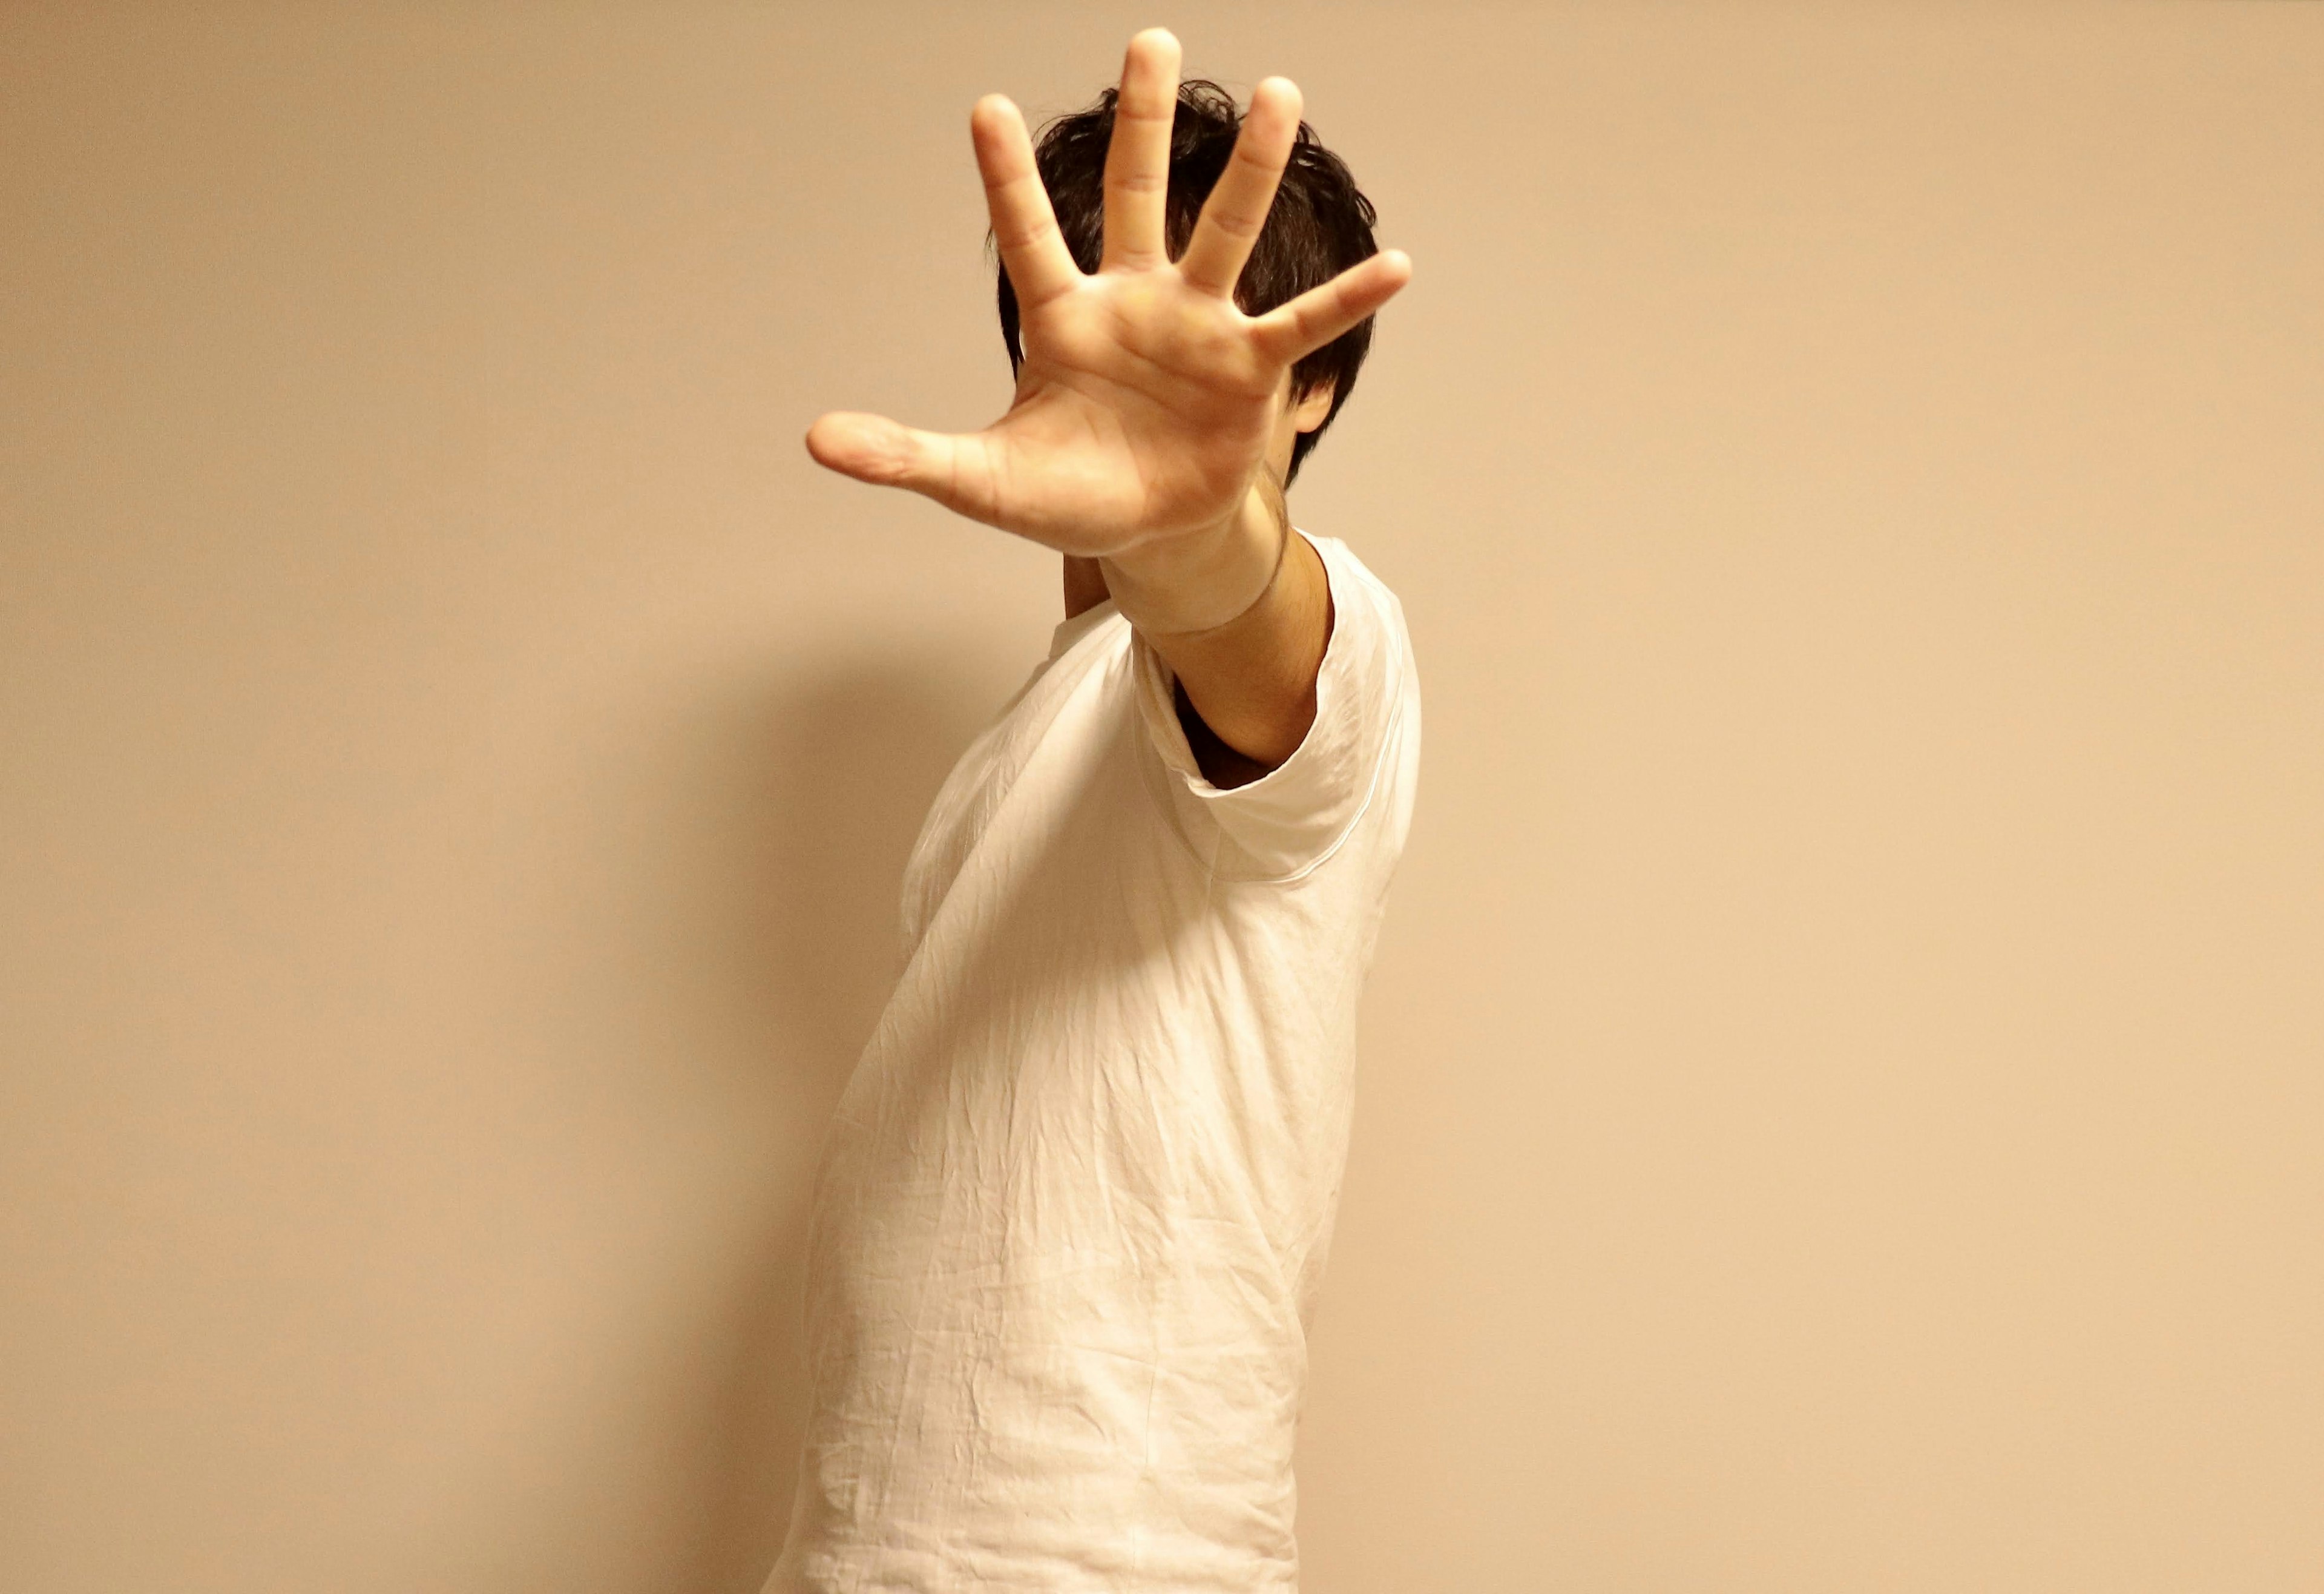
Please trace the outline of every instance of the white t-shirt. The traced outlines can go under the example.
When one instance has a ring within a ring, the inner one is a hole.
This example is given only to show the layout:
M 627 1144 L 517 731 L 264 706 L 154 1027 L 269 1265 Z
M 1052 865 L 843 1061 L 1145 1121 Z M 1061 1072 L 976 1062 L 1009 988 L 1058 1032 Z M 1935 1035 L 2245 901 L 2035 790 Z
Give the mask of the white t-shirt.
M 1327 569 L 1334 613 L 1311 729 L 1288 760 L 1252 783 L 1221 791 L 1202 776 L 1175 709 L 1171 671 L 1109 600 L 1057 626 L 1048 657 L 956 765 L 935 802 L 905 873 L 901 977 L 836 1108 L 814 1190 L 806 1308 L 811 1412 L 789 1530 L 769 1594 L 967 1594 L 967 1590 L 1252 1594 L 1296 1589 L 1293 1448 L 1306 1367 L 1305 1334 L 1333 1225 L 1350 1128 L 1358 997 L 1411 816 L 1420 743 L 1418 681 L 1399 602 L 1339 540 L 1309 536 Z

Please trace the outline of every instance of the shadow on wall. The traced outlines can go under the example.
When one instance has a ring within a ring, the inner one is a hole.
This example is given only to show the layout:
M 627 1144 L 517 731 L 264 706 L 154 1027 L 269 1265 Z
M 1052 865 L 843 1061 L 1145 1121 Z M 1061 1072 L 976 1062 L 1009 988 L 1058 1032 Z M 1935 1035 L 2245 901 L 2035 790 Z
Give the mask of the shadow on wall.
M 498 1008 L 527 1015 L 524 1050 L 544 1070 L 511 1089 L 542 1092 L 525 1110 L 531 1150 L 511 1151 L 500 1128 L 481 1130 L 477 1154 L 504 1163 L 505 1235 L 482 1293 L 503 1321 L 487 1325 L 444 1451 L 417 1485 L 437 1504 L 414 1514 L 421 1530 L 343 1586 L 465 1594 L 758 1594 L 786 1531 L 807 1409 L 801 1317 L 813 1175 L 831 1113 L 899 974 L 900 878 L 927 809 L 954 761 L 1002 705 L 989 678 L 964 677 L 955 655 L 929 648 L 839 657 L 697 693 L 661 693 L 595 741 L 585 768 L 555 767 L 549 779 L 573 801 L 546 803 L 528 844 L 540 867 L 515 890 L 501 941 L 513 972 L 490 975 Z M 557 927 L 545 950 L 525 942 L 544 923 Z
M 651 1588 L 756 1592 L 772 1562 L 786 1527 L 807 1412 L 801 1328 L 811 1172 L 825 1123 L 898 976 L 899 891 L 905 865 L 930 803 L 954 763 L 999 706 L 973 697 L 940 653 L 916 658 L 862 659 L 829 667 L 764 704 L 759 716 L 738 724 L 728 756 L 751 772 L 742 787 L 763 794 L 763 803 L 738 815 L 738 858 L 760 864 L 726 900 L 742 911 L 725 921 L 748 954 L 737 965 L 765 981 L 734 998 L 761 1007 L 770 995 L 784 1016 L 777 1066 L 789 1074 L 785 1095 L 798 1113 L 795 1155 L 756 1252 L 733 1257 L 733 1313 L 704 1335 L 701 1360 L 712 1413 L 699 1471 L 712 1503 L 696 1553 Z M 746 844 L 754 823 L 764 846 Z

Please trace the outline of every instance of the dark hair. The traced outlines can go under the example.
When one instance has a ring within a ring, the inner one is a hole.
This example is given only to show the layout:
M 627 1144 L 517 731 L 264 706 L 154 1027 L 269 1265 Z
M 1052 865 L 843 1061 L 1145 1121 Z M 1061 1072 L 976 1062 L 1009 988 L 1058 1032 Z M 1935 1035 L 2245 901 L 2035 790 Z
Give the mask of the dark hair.
M 1248 315 L 1264 314 L 1375 254 L 1376 211 L 1343 162 L 1323 145 L 1303 120 L 1272 207 L 1235 288 L 1235 302 Z M 1054 119 L 1040 132 L 1036 162 L 1069 251 L 1084 273 L 1095 273 L 1102 255 L 1104 169 L 1118 90 L 1108 88 L 1089 108 Z M 1228 164 L 1242 121 L 1232 96 L 1213 81 L 1189 79 L 1181 85 L 1173 123 L 1165 245 L 1173 260 L 1186 247 L 1204 200 Z M 1290 462 L 1290 478 L 1346 402 L 1370 346 L 1372 317 L 1305 357 L 1292 367 L 1294 399 L 1330 385 L 1333 400 L 1322 425 L 1296 438 Z M 1019 309 L 1004 265 L 999 273 L 998 297 L 1001 326 L 1014 371 L 1022 368 Z

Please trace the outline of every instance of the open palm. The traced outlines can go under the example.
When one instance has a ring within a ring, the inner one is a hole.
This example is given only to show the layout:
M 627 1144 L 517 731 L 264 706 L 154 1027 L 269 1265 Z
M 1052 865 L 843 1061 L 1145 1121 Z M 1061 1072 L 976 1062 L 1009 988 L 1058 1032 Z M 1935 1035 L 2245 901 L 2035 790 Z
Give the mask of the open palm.
M 971 128 L 997 244 L 1020 306 L 1023 365 L 1010 411 L 982 432 L 932 434 L 874 415 L 834 412 L 814 424 L 807 442 L 817 461 L 858 479 L 914 489 L 960 513 L 1067 553 L 1096 558 L 1226 524 L 1256 487 L 1290 366 L 1370 316 L 1410 278 L 1405 255 L 1386 251 L 1263 316 L 1243 315 L 1232 291 L 1270 208 L 1300 121 L 1300 94 L 1286 79 L 1259 84 L 1228 166 L 1207 199 L 1181 258 L 1168 258 L 1165 236 L 1170 145 L 1181 57 L 1176 39 L 1158 28 L 1139 34 L 1128 50 L 1105 169 L 1102 263 L 1093 275 L 1080 271 L 1057 227 L 1021 114 L 1005 97 L 987 96 L 973 110 Z

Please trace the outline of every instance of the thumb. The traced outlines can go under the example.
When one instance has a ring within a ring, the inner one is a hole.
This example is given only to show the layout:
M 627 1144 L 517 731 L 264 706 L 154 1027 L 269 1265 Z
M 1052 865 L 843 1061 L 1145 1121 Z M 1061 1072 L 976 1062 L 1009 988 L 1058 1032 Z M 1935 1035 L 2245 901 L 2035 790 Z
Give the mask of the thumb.
M 949 502 L 958 440 L 907 427 L 882 416 L 836 411 L 821 416 L 807 431 L 805 443 L 813 459 L 826 468 L 872 485 L 900 487 Z

